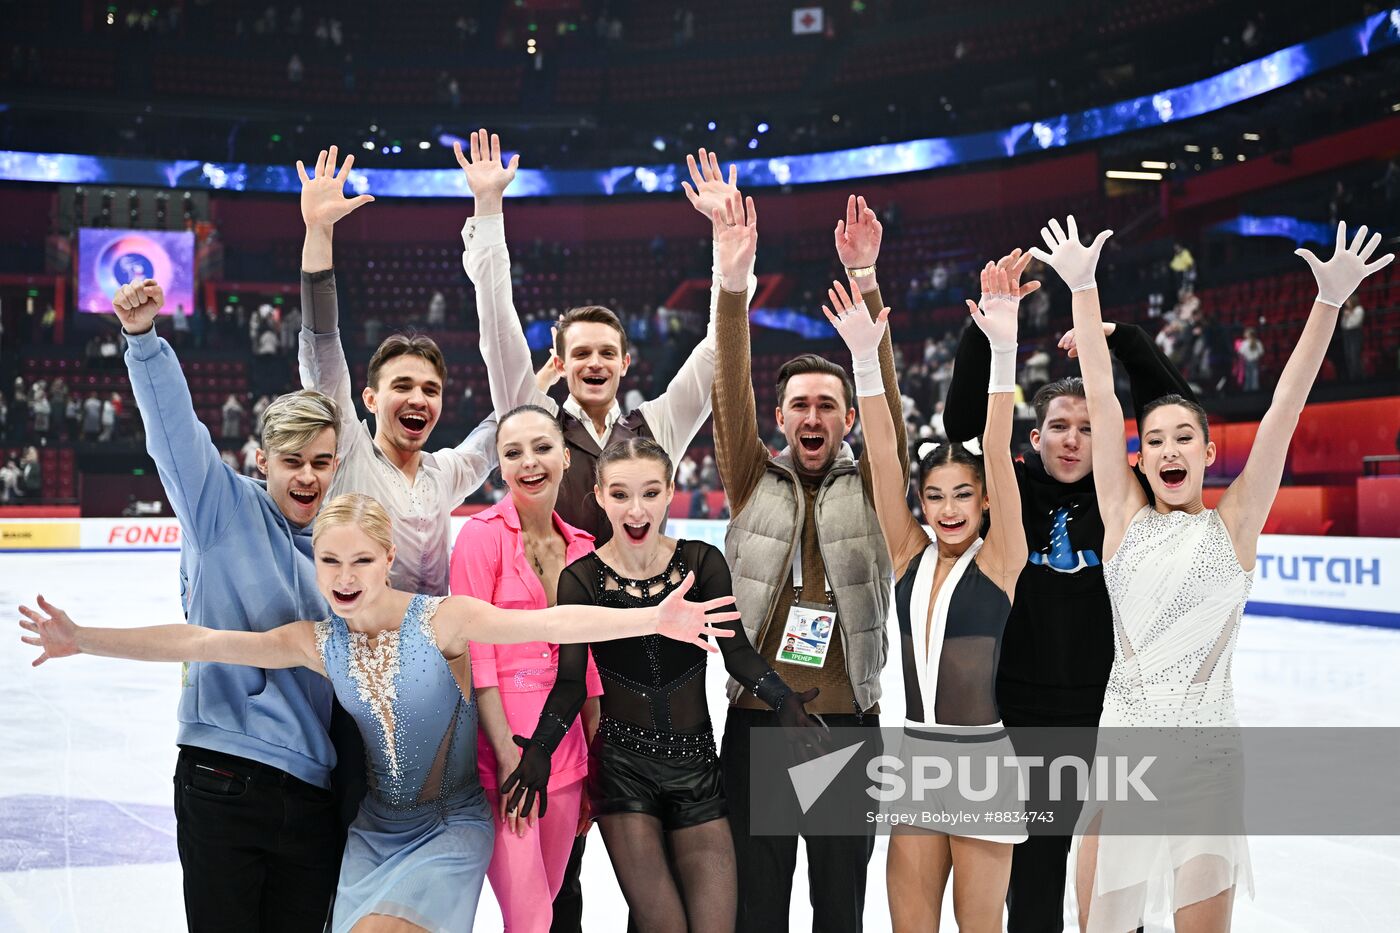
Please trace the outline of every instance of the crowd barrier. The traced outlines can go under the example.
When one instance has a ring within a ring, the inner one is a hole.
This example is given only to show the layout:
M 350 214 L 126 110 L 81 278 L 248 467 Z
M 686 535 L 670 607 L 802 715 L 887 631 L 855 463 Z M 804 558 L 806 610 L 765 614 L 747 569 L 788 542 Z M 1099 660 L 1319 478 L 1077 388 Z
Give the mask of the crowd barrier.
M 1400 628 L 1400 538 L 1346 537 L 1265 534 L 1261 537 L 1254 583 L 1248 609 L 1251 614 L 1291 617 L 1331 622 Z M 0 552 L 114 552 L 177 551 L 180 544 L 180 524 L 171 518 L 0 519 Z M 669 519 L 667 532 L 678 537 L 700 539 L 723 548 L 725 521 Z M 453 520 L 453 537 L 467 517 L 457 515 Z

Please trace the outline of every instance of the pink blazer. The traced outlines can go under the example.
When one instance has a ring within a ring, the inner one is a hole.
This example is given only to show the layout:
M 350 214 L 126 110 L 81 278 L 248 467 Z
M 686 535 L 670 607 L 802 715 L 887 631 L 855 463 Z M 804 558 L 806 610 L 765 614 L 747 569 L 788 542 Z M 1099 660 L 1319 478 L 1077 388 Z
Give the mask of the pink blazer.
M 450 560 L 450 586 L 452 594 L 473 596 L 503 609 L 547 609 L 547 594 L 525 555 L 518 513 L 509 494 L 495 506 L 471 516 L 459 533 Z M 558 671 L 558 646 L 544 642 L 504 645 L 470 642 L 470 658 L 474 687 L 497 687 L 512 732 L 528 737 L 532 734 Z M 587 749 L 581 721 L 577 718 L 553 755 L 549 788 L 562 787 L 586 777 Z M 555 527 L 566 540 L 566 565 L 595 550 L 593 536 L 564 522 L 554 514 Z M 478 734 L 478 761 L 482 785 L 493 792 L 498 785 L 495 753 L 483 730 Z M 601 696 L 603 689 L 590 652 L 586 674 L 587 696 Z

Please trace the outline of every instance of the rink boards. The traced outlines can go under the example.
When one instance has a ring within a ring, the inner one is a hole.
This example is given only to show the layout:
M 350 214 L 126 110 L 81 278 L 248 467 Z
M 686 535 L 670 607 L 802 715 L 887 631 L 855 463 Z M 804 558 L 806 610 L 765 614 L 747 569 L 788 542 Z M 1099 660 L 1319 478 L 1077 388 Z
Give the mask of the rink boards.
M 1248 610 L 1251 614 L 1283 616 L 1333 622 L 1400 628 L 1400 538 L 1378 538 L 1262 535 Z M 173 518 L 0 519 L 0 551 L 174 551 L 180 547 L 180 527 Z M 678 537 L 701 539 L 722 548 L 727 523 L 719 520 L 670 519 L 667 532 Z M 453 520 L 453 537 L 467 517 L 457 515 Z

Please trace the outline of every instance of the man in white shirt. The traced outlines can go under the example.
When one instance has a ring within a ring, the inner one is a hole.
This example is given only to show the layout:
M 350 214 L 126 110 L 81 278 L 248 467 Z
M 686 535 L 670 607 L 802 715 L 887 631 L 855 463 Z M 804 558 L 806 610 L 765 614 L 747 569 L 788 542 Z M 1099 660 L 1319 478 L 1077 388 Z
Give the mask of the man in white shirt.
M 463 227 L 464 266 L 477 291 L 482 354 L 486 362 L 493 403 L 498 415 L 524 404 L 535 404 L 557 413 L 571 456 L 555 509 L 566 522 L 592 533 L 601 547 L 611 536 L 611 526 L 592 495 L 594 464 L 605 446 L 632 436 L 648 436 L 660 443 L 676 466 L 712 410 L 710 397 L 715 365 L 714 311 L 720 287 L 718 273 L 713 273 L 710 322 L 706 334 L 662 394 L 626 413 L 618 403 L 619 384 L 630 364 L 627 333 L 612 311 L 595 305 L 572 309 L 561 319 L 556 338 L 557 368 L 567 381 L 569 396 L 561 407 L 537 388 L 529 349 L 513 300 L 509 252 L 504 238 L 503 193 L 515 176 L 519 157 L 502 162 L 499 138 L 480 129 L 471 139 L 469 159 L 456 147 L 457 157 L 475 198 L 474 214 Z M 707 220 L 737 192 L 737 169 L 732 165 L 727 182 L 721 174 L 717 158 L 701 149 L 699 162 L 687 157 L 694 186 L 683 183 L 690 202 Z M 757 283 L 750 269 L 747 293 L 752 297 Z
M 441 413 L 446 374 L 442 353 L 430 338 L 392 334 L 376 350 L 369 363 L 367 385 L 360 394 L 367 409 L 375 416 L 375 431 L 357 420 L 348 367 L 340 338 L 332 253 L 333 223 L 374 198 L 365 195 L 346 199 L 342 191 L 354 159 L 350 155 L 336 174 L 337 148 L 320 153 L 313 180 L 298 161 L 302 185 L 301 204 L 306 231 L 302 260 L 302 327 L 299 340 L 299 362 L 303 387 L 318 389 L 336 401 L 341 419 L 338 447 L 340 462 L 328 496 L 356 492 L 374 497 L 392 517 L 396 557 L 391 572 L 391 584 L 410 592 L 441 596 L 449 594 L 450 512 L 483 483 L 496 465 L 494 418 L 483 421 L 459 446 L 428 453 L 424 449 Z

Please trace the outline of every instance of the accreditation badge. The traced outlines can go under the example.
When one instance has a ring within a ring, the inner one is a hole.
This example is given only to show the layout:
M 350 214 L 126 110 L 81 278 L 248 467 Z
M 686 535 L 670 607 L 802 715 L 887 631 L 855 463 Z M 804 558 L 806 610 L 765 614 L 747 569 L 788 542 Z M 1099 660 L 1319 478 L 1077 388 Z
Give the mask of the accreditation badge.
M 834 607 L 797 603 L 790 609 L 776 656 L 778 662 L 813 668 L 822 668 L 826 660 L 831 640 L 835 631 L 837 615 Z

